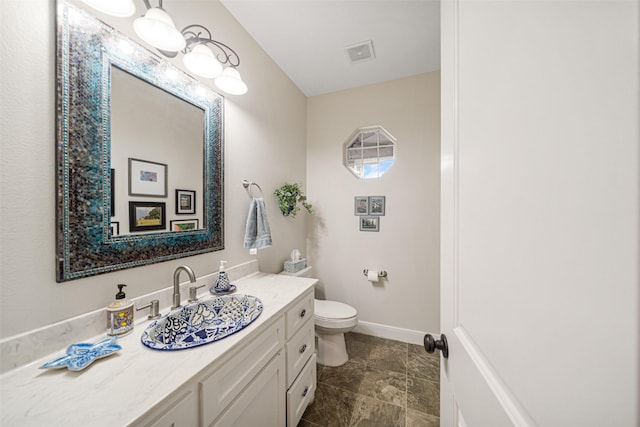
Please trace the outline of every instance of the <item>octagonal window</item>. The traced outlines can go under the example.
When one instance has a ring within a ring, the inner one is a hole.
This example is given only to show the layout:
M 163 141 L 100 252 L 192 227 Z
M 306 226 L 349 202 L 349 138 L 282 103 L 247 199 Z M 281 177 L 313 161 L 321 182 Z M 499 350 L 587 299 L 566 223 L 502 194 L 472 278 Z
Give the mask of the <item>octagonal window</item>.
M 363 179 L 379 178 L 392 166 L 395 160 L 396 148 L 396 140 L 390 133 L 380 126 L 371 126 L 357 129 L 344 144 L 344 165 L 357 177 Z

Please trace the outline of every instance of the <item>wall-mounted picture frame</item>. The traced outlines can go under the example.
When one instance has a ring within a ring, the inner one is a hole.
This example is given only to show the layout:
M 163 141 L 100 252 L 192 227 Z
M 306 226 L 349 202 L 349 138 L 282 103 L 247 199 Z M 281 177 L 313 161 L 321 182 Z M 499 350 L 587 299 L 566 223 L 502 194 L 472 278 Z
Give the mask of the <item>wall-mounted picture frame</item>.
M 376 216 L 385 216 L 385 211 L 386 197 L 384 196 L 369 196 L 368 211 L 369 215 Z
M 115 216 L 116 211 L 115 198 L 115 169 L 111 168 L 110 171 L 110 215 L 111 217 Z
M 354 215 L 359 216 L 369 215 L 369 204 L 368 197 L 364 196 L 355 196 L 354 199 Z
M 197 230 L 199 227 L 199 219 L 186 219 L 184 220 L 170 220 L 170 231 L 182 231 Z
M 129 201 L 129 228 L 131 232 L 139 231 L 166 230 L 166 204 L 162 202 L 134 201 Z
M 118 221 L 111 221 L 110 224 L 110 234 L 113 238 L 113 236 L 117 236 L 120 234 L 119 223 Z
M 380 223 L 380 218 L 376 216 L 363 216 L 359 218 L 360 222 L 360 231 L 364 231 L 377 232 L 379 231 Z
M 175 189 L 175 213 L 180 215 L 181 214 L 195 214 L 196 210 L 196 191 L 179 189 Z
M 167 197 L 167 182 L 168 166 L 165 164 L 133 158 L 128 158 L 129 172 L 129 187 L 128 191 L 130 196 Z

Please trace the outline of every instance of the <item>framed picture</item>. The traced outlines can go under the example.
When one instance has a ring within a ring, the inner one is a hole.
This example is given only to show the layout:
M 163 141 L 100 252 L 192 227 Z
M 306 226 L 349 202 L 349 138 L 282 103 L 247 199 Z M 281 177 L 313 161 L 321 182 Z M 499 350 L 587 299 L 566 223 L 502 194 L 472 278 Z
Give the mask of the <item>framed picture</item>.
M 369 214 L 369 206 L 368 197 L 364 196 L 358 196 L 354 197 L 354 214 L 360 216 Z
M 364 216 L 360 218 L 360 231 L 371 231 L 378 232 L 379 230 L 379 217 L 365 216 Z
M 369 206 L 368 210 L 370 215 L 381 216 L 385 216 L 385 196 L 369 196 Z
M 176 189 L 175 192 L 175 197 L 176 201 L 175 212 L 177 214 L 195 214 L 196 206 L 196 191 Z
M 113 236 L 117 236 L 120 234 L 119 231 L 119 222 L 117 221 L 111 221 L 110 226 L 110 235 Z
M 170 220 L 170 231 L 180 231 L 195 230 L 199 228 L 199 219 L 190 219 L 188 220 Z
M 128 158 L 129 170 L 129 196 L 167 197 L 167 165 L 159 163 L 137 159 Z
M 129 204 L 129 227 L 131 232 L 138 231 L 165 230 L 166 228 L 166 204 L 162 202 L 130 201 Z
M 111 217 L 115 216 L 115 207 L 116 209 L 115 200 L 115 169 L 111 168 L 110 171 L 110 215 Z

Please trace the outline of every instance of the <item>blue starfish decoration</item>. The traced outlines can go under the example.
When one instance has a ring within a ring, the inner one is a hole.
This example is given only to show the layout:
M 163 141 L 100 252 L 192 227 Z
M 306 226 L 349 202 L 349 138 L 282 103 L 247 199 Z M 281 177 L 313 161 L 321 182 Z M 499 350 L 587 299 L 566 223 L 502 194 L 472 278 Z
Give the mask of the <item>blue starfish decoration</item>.
M 114 336 L 102 340 L 95 343 L 79 343 L 70 345 L 66 351 L 66 355 L 55 359 L 46 363 L 40 367 L 40 369 L 57 368 L 61 368 L 66 367 L 70 370 L 75 371 L 79 371 L 87 367 L 94 361 L 98 359 L 109 355 L 121 349 L 120 345 L 114 343 L 118 337 Z

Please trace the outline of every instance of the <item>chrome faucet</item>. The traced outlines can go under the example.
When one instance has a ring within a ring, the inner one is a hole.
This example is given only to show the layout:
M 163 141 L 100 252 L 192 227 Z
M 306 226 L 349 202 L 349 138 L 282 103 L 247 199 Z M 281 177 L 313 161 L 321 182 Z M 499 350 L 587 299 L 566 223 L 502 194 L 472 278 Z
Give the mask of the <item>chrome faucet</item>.
M 195 275 L 193 271 L 190 267 L 184 265 L 176 268 L 173 275 L 173 304 L 171 308 L 172 310 L 181 307 L 181 298 L 179 286 L 179 277 L 181 271 L 185 271 L 188 275 L 191 283 L 195 283 L 196 281 Z

